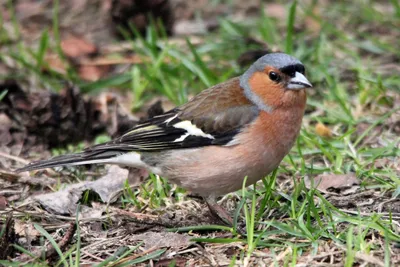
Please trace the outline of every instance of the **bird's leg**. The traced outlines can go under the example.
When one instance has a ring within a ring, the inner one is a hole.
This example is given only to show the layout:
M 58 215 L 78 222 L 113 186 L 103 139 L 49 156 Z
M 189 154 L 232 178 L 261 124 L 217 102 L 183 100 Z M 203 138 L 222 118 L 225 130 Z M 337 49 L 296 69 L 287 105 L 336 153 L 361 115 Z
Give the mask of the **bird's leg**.
M 234 222 L 231 215 L 221 206 L 217 203 L 216 198 L 212 196 L 208 196 L 210 197 L 203 197 L 204 201 L 206 202 L 211 213 L 215 217 L 220 220 L 224 223 L 228 225 L 233 227 L 234 226 Z
M 235 225 L 234 221 L 231 215 L 220 205 L 216 202 L 216 198 L 211 196 L 207 197 L 203 197 L 204 201 L 206 202 L 211 213 L 215 217 L 227 225 L 233 228 Z M 233 230 L 237 233 L 243 236 L 247 235 L 246 234 L 246 229 L 245 225 L 240 224 Z

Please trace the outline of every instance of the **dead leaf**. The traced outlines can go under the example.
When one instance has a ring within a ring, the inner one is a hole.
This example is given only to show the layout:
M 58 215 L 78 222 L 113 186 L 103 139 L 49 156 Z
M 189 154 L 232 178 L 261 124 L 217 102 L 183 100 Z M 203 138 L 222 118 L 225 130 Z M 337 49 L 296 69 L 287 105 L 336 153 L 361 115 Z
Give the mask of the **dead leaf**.
M 34 239 L 37 237 L 41 236 L 40 232 L 34 228 L 33 224 L 31 223 L 27 223 L 17 220 L 16 220 L 14 225 L 15 233 L 19 235 L 21 237 L 25 237 L 30 240 Z
M 124 187 L 125 181 L 129 178 L 130 185 L 136 185 L 145 178 L 144 175 L 147 175 L 147 172 L 139 171 L 134 172 L 137 175 L 128 175 L 128 170 L 112 164 L 108 169 L 107 174 L 100 178 L 94 181 L 88 181 L 67 186 L 66 188 L 56 192 L 34 196 L 33 199 L 37 201 L 48 211 L 59 214 L 75 214 L 77 206 L 77 204 L 81 198 L 83 191 L 90 190 L 98 194 L 103 202 L 107 203 L 111 203 L 117 200 L 119 195 Z
M 84 190 L 91 189 L 99 195 L 103 202 L 113 202 L 117 199 L 115 194 L 123 188 L 124 184 L 127 179 L 129 174 L 128 170 L 115 165 L 109 167 L 106 175 L 92 182 L 86 183 Z
M 359 185 L 360 183 L 355 174 L 351 173 L 347 174 L 322 174 L 317 176 L 312 180 L 308 177 L 305 178 L 305 184 L 308 189 L 313 187 L 324 193 L 332 193 L 332 191 L 344 191 L 351 188 L 356 185 Z
M 34 196 L 33 200 L 37 201 L 47 210 L 52 213 L 61 214 L 63 215 L 68 214 L 74 214 L 76 210 L 78 201 L 81 197 L 83 191 L 82 187 L 84 187 L 85 182 L 77 184 L 71 185 L 64 189 L 56 192 Z
M 332 137 L 332 133 L 330 128 L 329 128 L 323 124 L 321 123 L 317 123 L 316 127 L 315 125 L 315 130 L 318 135 L 325 138 L 329 138 Z
M 97 203 L 92 207 L 84 206 L 82 205 L 80 210 L 79 219 L 88 218 L 100 218 L 106 210 L 107 207 L 104 205 L 100 205 Z
M 62 40 L 61 45 L 62 50 L 67 57 L 74 58 L 91 55 L 97 53 L 98 50 L 96 46 L 87 40 L 82 37 L 74 36 L 69 36 L 69 37 Z
M 105 76 L 105 74 L 107 74 L 109 70 L 109 66 L 105 65 L 100 66 L 90 65 L 81 65 L 79 68 L 79 75 L 83 80 L 90 81 L 96 81 Z
M 286 20 L 287 13 L 286 8 L 283 4 L 273 3 L 269 3 L 264 5 L 265 6 L 264 11 L 269 17 L 276 18 L 282 20 Z
M 174 233 L 172 232 L 146 232 L 146 233 L 135 235 L 130 238 L 134 241 L 138 240 L 143 241 L 145 245 L 145 249 L 154 248 L 152 247 L 158 248 L 171 247 L 178 248 L 187 247 L 194 243 L 189 240 L 192 238 L 185 234 Z

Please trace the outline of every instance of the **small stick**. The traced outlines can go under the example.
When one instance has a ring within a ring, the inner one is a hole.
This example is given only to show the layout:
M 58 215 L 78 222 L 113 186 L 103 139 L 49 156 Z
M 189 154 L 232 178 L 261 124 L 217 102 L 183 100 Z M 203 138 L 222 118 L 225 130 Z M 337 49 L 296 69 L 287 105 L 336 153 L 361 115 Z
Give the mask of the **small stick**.
M 76 230 L 76 226 L 75 222 L 71 222 L 67 231 L 63 238 L 59 241 L 58 246 L 62 252 L 64 250 L 72 240 Z M 46 257 L 47 260 L 57 255 L 57 253 L 55 249 L 52 245 L 53 244 L 48 244 L 46 247 L 45 253 Z M 29 255 L 24 254 L 20 256 L 15 260 L 24 262 L 33 260 L 31 259 L 33 258 Z M 41 257 L 42 253 L 42 249 L 39 248 L 31 252 L 32 253 L 36 259 L 37 258 Z

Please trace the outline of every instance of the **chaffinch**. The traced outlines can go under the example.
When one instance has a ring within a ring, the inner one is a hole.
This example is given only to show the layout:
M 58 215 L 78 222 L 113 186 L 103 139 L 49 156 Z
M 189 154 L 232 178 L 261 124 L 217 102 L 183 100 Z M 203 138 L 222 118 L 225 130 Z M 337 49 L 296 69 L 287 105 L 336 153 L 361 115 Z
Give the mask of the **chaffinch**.
M 306 94 L 305 89 L 312 86 L 305 76 L 305 69 L 302 63 L 294 57 L 281 53 L 271 53 L 260 58 L 242 75 L 216 85 L 202 92 L 185 104 L 141 123 L 120 137 L 109 142 L 87 148 L 81 153 L 58 156 L 47 160 L 33 162 L 17 171 L 23 171 L 67 165 L 98 164 L 96 163 L 117 164 L 146 169 L 167 179 L 172 182 L 195 193 L 205 196 L 211 195 L 216 196 L 240 189 L 246 176 L 248 185 L 253 184 L 273 171 L 292 147 L 299 133 L 306 103 Z

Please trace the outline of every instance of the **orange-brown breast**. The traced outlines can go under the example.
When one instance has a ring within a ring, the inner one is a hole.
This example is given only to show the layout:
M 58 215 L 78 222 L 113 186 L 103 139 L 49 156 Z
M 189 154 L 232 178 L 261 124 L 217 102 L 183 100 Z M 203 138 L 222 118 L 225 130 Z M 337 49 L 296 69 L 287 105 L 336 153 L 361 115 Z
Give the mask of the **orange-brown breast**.
M 292 105 L 282 107 L 274 109 L 271 113 L 261 111 L 257 119 L 246 132 L 250 138 L 245 138 L 251 142 L 245 146 L 254 148 L 256 151 L 259 147 L 263 147 L 271 152 L 274 151 L 274 156 L 278 158 L 283 158 L 289 151 L 293 145 L 300 130 L 305 107 L 305 92 L 297 91 L 283 94 L 283 103 L 292 102 Z
M 266 67 L 265 72 L 256 72 L 249 80 L 249 84 L 252 89 L 262 100 L 266 105 L 272 108 L 272 112 L 261 111 L 258 118 L 243 135 L 245 141 L 249 143 L 243 147 L 253 148 L 253 152 L 262 147 L 271 155 L 268 155 L 276 158 L 279 162 L 289 151 L 294 143 L 300 130 L 303 116 L 306 104 L 306 93 L 305 89 L 297 90 L 292 90 L 284 88 L 284 83 L 278 83 L 271 81 L 267 73 L 272 70 L 279 71 L 273 68 Z M 257 158 L 262 159 L 263 157 L 259 155 Z M 250 153 L 252 153 L 252 149 L 249 149 Z

